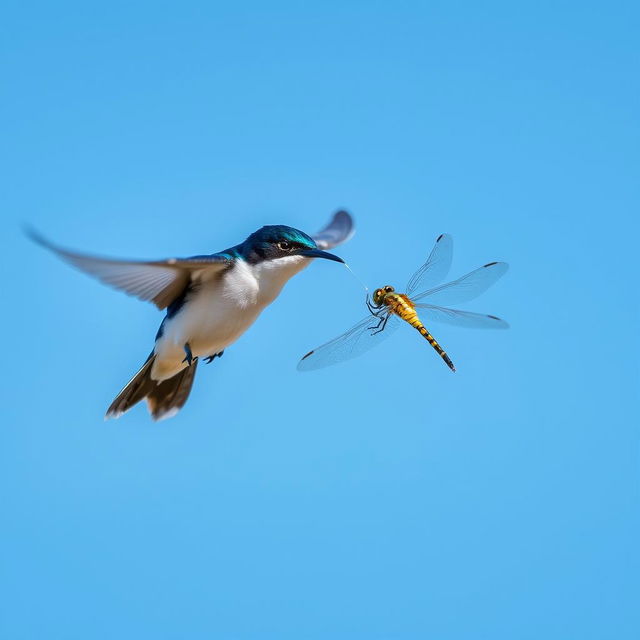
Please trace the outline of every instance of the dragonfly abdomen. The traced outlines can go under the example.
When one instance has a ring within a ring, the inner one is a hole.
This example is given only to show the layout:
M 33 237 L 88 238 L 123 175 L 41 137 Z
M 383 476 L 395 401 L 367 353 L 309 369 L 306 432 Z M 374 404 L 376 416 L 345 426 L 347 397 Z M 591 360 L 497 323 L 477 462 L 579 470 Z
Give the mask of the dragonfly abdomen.
M 447 354 L 424 326 L 421 322 L 419 325 L 414 327 L 419 331 L 442 358 L 450 369 L 455 372 L 456 371 L 455 367 L 453 363 Z
M 411 301 L 405 296 L 398 296 L 395 306 L 393 310 L 397 315 L 407 322 L 419 332 L 423 336 L 442 358 L 447 365 L 452 371 L 456 371 L 455 366 L 447 354 L 422 323 Z

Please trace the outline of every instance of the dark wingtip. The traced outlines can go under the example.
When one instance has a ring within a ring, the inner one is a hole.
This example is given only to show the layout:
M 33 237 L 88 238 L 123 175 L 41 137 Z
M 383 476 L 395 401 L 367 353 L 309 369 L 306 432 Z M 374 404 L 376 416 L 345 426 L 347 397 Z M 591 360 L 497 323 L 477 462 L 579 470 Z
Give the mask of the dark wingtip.
M 492 266 L 499 263 L 496 261 L 488 263 L 482 266 L 486 267 L 484 268 Z
M 301 360 L 302 361 L 309 357 L 310 356 L 316 351 L 314 350 L 313 350 L 309 352 L 302 357 Z
M 28 238 L 35 243 L 44 248 L 55 253 L 60 253 L 61 249 L 56 245 L 50 241 L 35 228 L 26 223 L 22 225 L 22 229 L 27 238 Z
M 495 320 L 499 323 L 501 323 L 495 328 L 505 329 L 510 328 L 509 324 L 504 320 L 501 318 L 494 315 L 488 314 L 487 313 L 487 317 L 488 317 Z
M 29 239 L 38 244 L 49 248 L 50 244 L 39 231 L 29 224 L 24 222 L 21 226 L 23 232 Z
M 354 221 L 353 216 L 345 209 L 338 209 L 333 215 L 330 224 L 333 224 L 339 222 L 349 227 L 351 233 L 353 233 Z
M 436 242 L 438 242 L 443 238 L 444 234 L 440 234 L 437 239 Z

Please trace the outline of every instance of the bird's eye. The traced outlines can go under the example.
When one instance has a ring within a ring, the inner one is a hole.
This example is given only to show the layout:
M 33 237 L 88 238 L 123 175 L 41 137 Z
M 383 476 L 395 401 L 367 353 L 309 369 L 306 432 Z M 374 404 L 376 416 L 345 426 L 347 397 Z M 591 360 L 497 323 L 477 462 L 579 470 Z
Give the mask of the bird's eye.
M 278 243 L 278 248 L 284 251 L 288 251 L 292 248 L 290 243 L 286 241 L 282 241 Z

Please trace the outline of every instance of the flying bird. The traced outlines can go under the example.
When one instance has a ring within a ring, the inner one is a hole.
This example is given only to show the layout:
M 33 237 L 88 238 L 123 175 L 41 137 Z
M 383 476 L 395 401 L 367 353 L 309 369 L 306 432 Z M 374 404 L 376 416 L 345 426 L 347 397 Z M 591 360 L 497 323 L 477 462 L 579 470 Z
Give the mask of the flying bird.
M 310 264 L 315 257 L 341 262 L 345 261 L 326 251 L 347 241 L 354 233 L 353 218 L 345 211 L 338 211 L 324 229 L 312 236 L 289 226 L 277 225 L 265 226 L 250 235 L 244 242 L 218 253 L 153 261 L 114 260 L 70 251 L 53 244 L 33 230 L 26 231 L 34 241 L 52 251 L 64 261 L 107 284 L 145 301 L 150 301 L 166 312 L 155 338 L 154 347 L 144 364 L 116 397 L 106 412 L 105 419 L 118 417 L 145 398 L 152 418 L 158 420 L 173 416 L 184 406 L 190 394 L 199 359 L 209 362 L 218 357 L 250 327 L 264 308 L 273 302 L 289 279 Z

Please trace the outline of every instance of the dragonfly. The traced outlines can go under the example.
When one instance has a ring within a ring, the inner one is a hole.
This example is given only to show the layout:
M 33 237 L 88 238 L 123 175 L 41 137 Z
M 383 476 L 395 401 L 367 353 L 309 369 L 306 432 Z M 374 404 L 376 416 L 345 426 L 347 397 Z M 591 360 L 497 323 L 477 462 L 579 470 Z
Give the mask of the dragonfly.
M 507 272 L 508 264 L 504 262 L 491 262 L 455 280 L 442 284 L 450 270 L 453 254 L 453 240 L 449 234 L 440 234 L 426 262 L 415 272 L 406 285 L 405 293 L 398 293 L 390 284 L 375 290 L 370 301 L 368 294 L 366 300 L 369 314 L 345 333 L 308 353 L 300 361 L 297 367 L 299 371 L 315 370 L 354 358 L 376 346 L 393 333 L 405 322 L 417 330 L 428 342 L 452 371 L 456 371 L 454 364 L 446 352 L 424 325 L 418 314 L 419 310 L 426 322 L 438 322 L 468 328 L 505 329 L 509 327 L 508 323 L 496 316 L 476 313 L 449 308 L 441 305 L 459 304 L 469 302 L 483 293 Z

